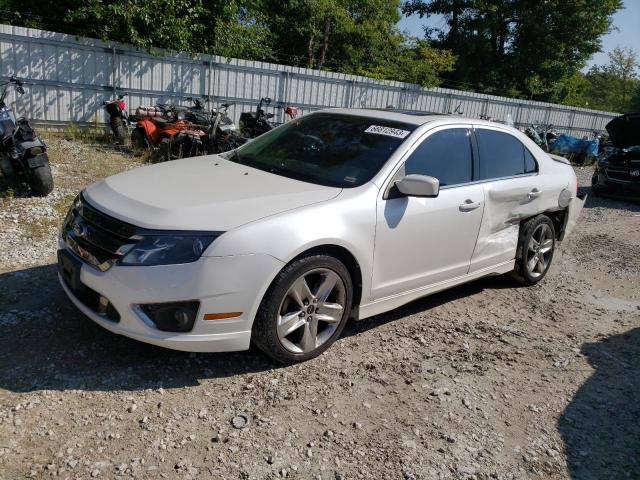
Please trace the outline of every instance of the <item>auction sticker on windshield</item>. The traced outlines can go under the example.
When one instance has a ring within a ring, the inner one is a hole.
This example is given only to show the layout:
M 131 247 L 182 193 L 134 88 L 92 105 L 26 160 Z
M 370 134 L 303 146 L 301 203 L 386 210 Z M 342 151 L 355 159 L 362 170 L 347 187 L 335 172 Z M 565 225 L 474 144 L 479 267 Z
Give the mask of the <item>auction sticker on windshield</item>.
M 406 130 L 398 129 L 390 127 L 375 125 L 370 125 L 365 131 L 365 133 L 372 133 L 382 135 L 390 136 L 403 139 L 407 137 L 411 132 Z

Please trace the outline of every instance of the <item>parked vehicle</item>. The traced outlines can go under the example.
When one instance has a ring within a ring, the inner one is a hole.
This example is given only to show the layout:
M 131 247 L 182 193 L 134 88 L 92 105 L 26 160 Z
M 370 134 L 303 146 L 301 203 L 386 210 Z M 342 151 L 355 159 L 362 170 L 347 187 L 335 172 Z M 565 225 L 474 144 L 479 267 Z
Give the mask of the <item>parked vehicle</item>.
M 9 80 L 0 85 L 3 89 L 0 98 L 0 170 L 5 177 L 28 184 L 32 192 L 39 196 L 47 196 L 53 189 L 54 185 L 45 143 L 37 134 L 27 119 L 23 117 L 16 118 L 12 108 L 5 103 L 9 88 L 11 85 L 20 96 L 25 93 L 22 81 L 11 75 Z
M 532 124 L 525 129 L 525 134 L 546 152 L 551 151 L 553 145 L 559 136 L 559 132 L 551 125 L 536 125 Z
M 565 159 L 553 160 L 525 135 L 510 127 L 484 121 L 447 116 L 419 116 L 387 111 L 335 109 L 311 113 L 230 152 L 130 170 L 89 186 L 77 197 L 62 228 L 58 258 L 60 280 L 66 293 L 80 310 L 101 326 L 116 333 L 161 346 L 184 351 L 243 351 L 253 342 L 279 362 L 305 361 L 322 353 L 337 339 L 350 316 L 364 318 L 385 312 L 423 296 L 488 275 L 513 273 L 520 282 L 531 286 L 546 277 L 557 244 L 571 232 L 583 206 L 574 171 Z
M 139 107 L 136 111 L 136 126 L 132 133 L 132 145 L 142 149 L 153 147 L 157 148 L 154 156 L 156 161 L 164 161 L 201 155 L 204 151 L 203 138 L 207 134 L 202 128 L 186 120 L 185 109 L 177 109 L 171 106 L 161 104 L 153 107 Z
M 227 114 L 228 108 L 234 104 L 225 103 L 221 104 L 219 108 L 211 112 L 205 141 L 205 149 L 207 153 L 222 153 L 234 149 L 247 142 L 248 139 L 240 135 L 234 122 Z
M 109 116 L 110 120 L 109 122 L 111 130 L 115 139 L 119 143 L 124 143 L 128 137 L 128 115 L 124 98 L 126 94 L 118 94 L 115 100 L 104 101 L 103 105 Z
M 611 144 L 604 145 L 592 178 L 592 191 L 597 195 L 640 201 L 640 113 L 630 113 L 616 118 L 607 124 L 606 128 Z
M 242 112 L 240 118 L 240 131 L 242 136 L 246 138 L 255 138 L 275 128 L 278 124 L 272 121 L 275 113 L 266 113 L 263 107 L 271 104 L 271 98 L 267 97 L 262 97 L 259 102 L 255 112 Z M 278 108 L 283 108 L 285 114 L 290 120 L 298 116 L 298 109 L 290 105 L 275 107 Z
M 187 97 L 187 100 L 193 102 L 193 105 L 185 110 L 186 115 L 185 119 L 199 126 L 208 127 L 211 121 L 213 112 L 210 109 L 206 109 L 203 100 L 207 105 L 210 101 L 210 97 L 206 95 L 200 98 L 194 97 Z

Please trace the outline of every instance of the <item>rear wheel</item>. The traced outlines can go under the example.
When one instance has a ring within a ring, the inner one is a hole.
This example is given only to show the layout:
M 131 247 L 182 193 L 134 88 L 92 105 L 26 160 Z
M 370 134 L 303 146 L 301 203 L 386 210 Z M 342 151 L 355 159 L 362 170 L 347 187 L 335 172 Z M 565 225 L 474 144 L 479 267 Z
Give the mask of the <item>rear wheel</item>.
M 265 295 L 259 309 L 253 326 L 252 339 L 255 344 L 268 355 L 281 363 L 292 363 L 308 360 L 321 354 L 333 344 L 343 330 L 350 312 L 353 294 L 352 280 L 345 265 L 334 257 L 323 255 L 313 255 L 298 260 L 285 267 L 276 278 Z
M 539 215 L 521 224 L 517 253 L 515 273 L 517 279 L 526 285 L 532 285 L 543 279 L 546 275 L 550 267 L 553 257 L 555 249 L 555 241 L 556 237 L 554 225 L 551 219 L 545 215 Z
M 50 166 L 47 158 L 47 162 L 42 166 L 32 169 L 29 173 L 29 186 L 36 195 L 41 196 L 47 196 L 53 189 L 54 185 Z

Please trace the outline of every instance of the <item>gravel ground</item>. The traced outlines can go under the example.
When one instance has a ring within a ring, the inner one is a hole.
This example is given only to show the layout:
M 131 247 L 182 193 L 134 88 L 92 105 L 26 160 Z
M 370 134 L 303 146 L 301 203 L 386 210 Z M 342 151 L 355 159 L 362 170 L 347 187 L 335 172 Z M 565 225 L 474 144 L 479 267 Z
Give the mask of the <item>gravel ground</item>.
M 363 479 L 640 479 L 640 206 L 590 197 L 575 233 L 558 249 L 551 272 L 542 284 L 525 289 L 502 277 L 485 279 L 432 296 L 383 315 L 349 324 L 338 343 L 316 360 L 292 367 L 277 366 L 255 350 L 230 354 L 190 354 L 159 349 L 110 334 L 83 317 L 66 298 L 55 280 L 56 227 L 78 189 L 95 179 L 139 164 L 140 160 L 108 150 L 98 151 L 78 143 L 50 140 L 57 188 L 49 198 L 37 199 L 18 194 L 0 200 L 0 408 L 0 478 L 118 478 Z M 589 184 L 590 169 L 576 169 L 583 185 Z

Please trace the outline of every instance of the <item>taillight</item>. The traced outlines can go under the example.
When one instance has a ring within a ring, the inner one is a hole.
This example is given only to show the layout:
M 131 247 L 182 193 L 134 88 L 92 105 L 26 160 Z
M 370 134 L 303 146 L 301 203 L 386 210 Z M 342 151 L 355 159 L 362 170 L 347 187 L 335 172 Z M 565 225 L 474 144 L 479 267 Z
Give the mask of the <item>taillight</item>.
M 120 109 L 123 110 L 125 109 L 125 102 L 122 100 L 118 100 L 117 103 Z

